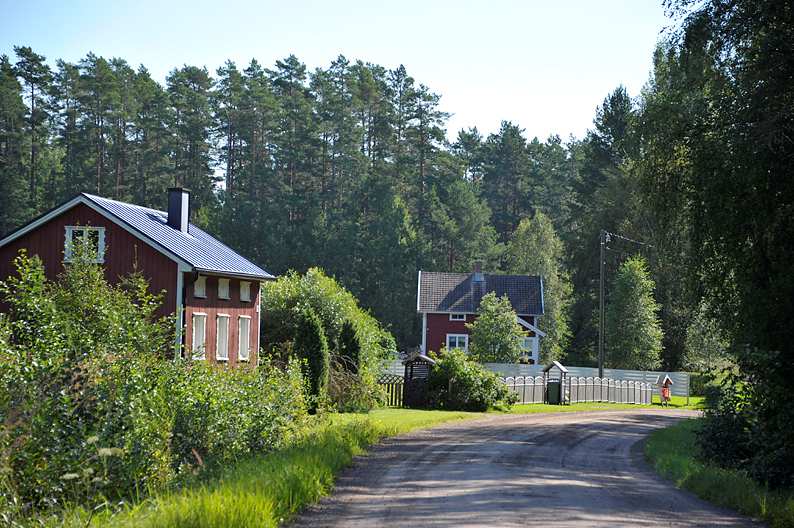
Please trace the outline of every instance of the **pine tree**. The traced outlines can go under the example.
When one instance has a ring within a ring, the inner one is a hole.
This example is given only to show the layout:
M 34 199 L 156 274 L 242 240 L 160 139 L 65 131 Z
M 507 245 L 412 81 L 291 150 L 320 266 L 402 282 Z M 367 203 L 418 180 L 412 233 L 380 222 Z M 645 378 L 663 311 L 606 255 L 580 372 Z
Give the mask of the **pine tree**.
M 13 67 L 6 55 L 1 55 L 0 60 L 0 234 L 7 233 L 27 220 L 31 213 L 26 209 L 23 193 L 26 187 L 24 155 L 26 134 L 24 130 L 26 109 L 21 93 L 23 88 L 18 81 Z

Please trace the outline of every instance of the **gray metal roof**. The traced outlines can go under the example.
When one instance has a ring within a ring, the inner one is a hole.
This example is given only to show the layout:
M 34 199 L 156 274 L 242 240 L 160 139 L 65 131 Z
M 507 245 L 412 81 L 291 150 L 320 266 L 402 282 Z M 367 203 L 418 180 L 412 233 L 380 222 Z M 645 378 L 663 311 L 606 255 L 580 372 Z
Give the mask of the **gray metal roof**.
M 167 213 L 152 209 L 83 193 L 84 197 L 142 235 L 189 264 L 198 271 L 260 279 L 271 279 L 275 277 L 191 223 L 186 234 L 167 225 Z
M 507 295 L 515 312 L 519 315 L 542 315 L 544 311 L 542 295 L 542 279 L 538 276 L 481 274 L 482 282 L 474 281 L 474 273 L 459 273 L 429 272 L 421 271 L 419 281 L 417 308 L 418 312 L 441 312 L 476 313 L 483 295 L 493 292 L 499 297 Z

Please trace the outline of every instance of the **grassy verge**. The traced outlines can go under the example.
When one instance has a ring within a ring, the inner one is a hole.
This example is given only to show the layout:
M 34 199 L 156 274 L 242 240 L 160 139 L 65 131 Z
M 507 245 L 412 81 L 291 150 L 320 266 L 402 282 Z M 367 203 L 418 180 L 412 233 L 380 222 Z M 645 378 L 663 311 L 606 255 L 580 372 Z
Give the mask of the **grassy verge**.
M 723 469 L 705 464 L 697 459 L 696 430 L 700 421 L 696 419 L 683 421 L 671 427 L 654 432 L 649 437 L 645 446 L 645 455 L 658 473 L 674 482 L 676 486 L 689 490 L 709 502 L 738 511 L 746 515 L 763 519 L 775 527 L 794 527 L 794 493 L 773 493 L 741 472 Z
M 383 409 L 364 415 L 346 414 L 334 415 L 325 423 L 318 426 L 292 447 L 242 461 L 225 471 L 210 483 L 151 498 L 120 512 L 104 511 L 93 517 L 86 511 L 73 510 L 56 524 L 70 526 L 109 526 L 159 528 L 275 527 L 307 505 L 317 501 L 332 490 L 335 475 L 344 467 L 350 464 L 355 455 L 363 453 L 367 447 L 384 437 L 453 420 L 475 417 L 482 413 L 396 409 Z

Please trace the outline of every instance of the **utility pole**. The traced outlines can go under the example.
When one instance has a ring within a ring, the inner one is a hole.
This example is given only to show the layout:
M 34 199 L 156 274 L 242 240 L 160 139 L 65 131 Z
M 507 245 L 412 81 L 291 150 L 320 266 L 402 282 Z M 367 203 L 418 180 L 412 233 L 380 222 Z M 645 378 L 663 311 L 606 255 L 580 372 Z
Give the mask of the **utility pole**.
M 607 234 L 605 230 L 600 230 L 600 237 L 599 273 L 599 320 L 598 343 L 598 376 L 603 379 L 604 357 L 604 326 L 605 322 L 604 305 L 604 300 L 605 248 Z

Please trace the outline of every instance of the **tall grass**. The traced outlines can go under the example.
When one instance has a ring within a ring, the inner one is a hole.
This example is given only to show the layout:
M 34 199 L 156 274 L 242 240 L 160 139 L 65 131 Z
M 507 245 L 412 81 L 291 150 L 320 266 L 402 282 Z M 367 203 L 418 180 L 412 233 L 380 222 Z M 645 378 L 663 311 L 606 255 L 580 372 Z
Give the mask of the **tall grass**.
M 720 468 L 704 463 L 697 458 L 698 450 L 696 435 L 700 420 L 694 419 L 680 422 L 670 427 L 655 432 L 650 435 L 645 446 L 645 456 L 659 473 L 674 482 L 676 486 L 689 490 L 709 502 L 738 511 L 746 515 L 764 519 L 776 528 L 794 528 L 794 490 L 789 492 L 772 492 L 763 485 L 754 481 L 742 472 Z
M 250 457 L 221 472 L 218 478 L 207 483 L 155 497 L 119 512 L 108 509 L 93 517 L 86 511 L 72 510 L 52 526 L 110 526 L 150 528 L 200 528 L 275 527 L 309 504 L 316 502 L 331 491 L 336 474 L 369 446 L 384 437 L 451 420 L 480 416 L 476 413 L 405 410 L 376 410 L 367 415 L 336 414 L 306 434 L 292 446 L 261 456 Z

